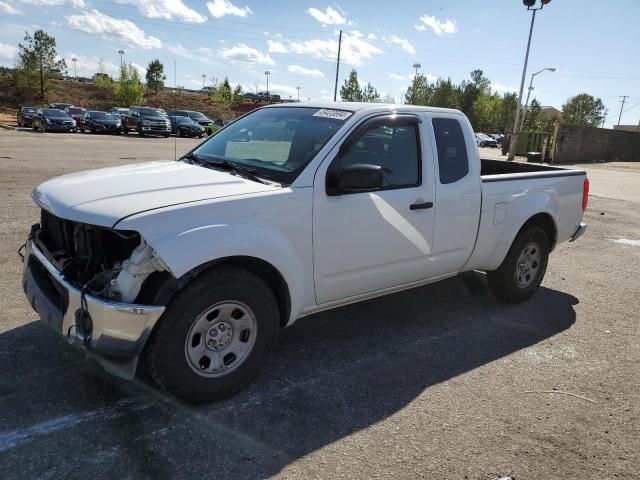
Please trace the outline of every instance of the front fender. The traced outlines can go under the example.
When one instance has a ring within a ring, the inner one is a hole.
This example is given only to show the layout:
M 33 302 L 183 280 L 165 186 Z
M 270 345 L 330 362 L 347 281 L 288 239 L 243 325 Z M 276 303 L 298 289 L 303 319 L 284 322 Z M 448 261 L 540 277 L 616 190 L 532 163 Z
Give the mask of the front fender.
M 143 231 L 139 231 L 161 258 L 174 276 L 178 278 L 204 264 L 218 259 L 239 256 L 254 257 L 269 263 L 280 272 L 288 286 L 291 299 L 291 313 L 289 323 L 298 316 L 305 306 L 309 292 L 313 293 L 313 285 L 308 285 L 311 274 L 305 274 L 305 266 L 300 253 L 287 237 L 278 232 L 268 229 L 264 226 L 238 223 L 233 223 L 203 225 L 175 234 L 154 238 L 148 238 Z

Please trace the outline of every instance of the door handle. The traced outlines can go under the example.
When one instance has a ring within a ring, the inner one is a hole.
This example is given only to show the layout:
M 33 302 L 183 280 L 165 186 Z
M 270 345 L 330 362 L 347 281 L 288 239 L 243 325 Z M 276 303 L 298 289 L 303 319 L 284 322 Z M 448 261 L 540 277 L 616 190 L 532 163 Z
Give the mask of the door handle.
M 415 203 L 410 205 L 410 210 L 427 209 L 432 208 L 433 206 L 433 202 L 426 202 L 422 203 Z

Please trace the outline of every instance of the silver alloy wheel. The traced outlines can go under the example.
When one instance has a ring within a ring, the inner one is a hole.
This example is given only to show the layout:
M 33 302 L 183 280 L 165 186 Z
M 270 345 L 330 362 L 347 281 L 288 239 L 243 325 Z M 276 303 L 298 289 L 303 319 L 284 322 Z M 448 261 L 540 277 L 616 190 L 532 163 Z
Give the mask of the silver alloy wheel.
M 534 282 L 537 277 L 541 262 L 541 258 L 540 249 L 538 245 L 534 243 L 529 243 L 524 247 L 519 256 L 516 264 L 515 279 L 519 288 L 527 288 Z
M 254 346 L 257 335 L 257 322 L 255 316 L 249 307 L 241 302 L 233 301 L 224 301 L 209 307 L 198 316 L 190 328 L 185 341 L 185 355 L 187 362 L 193 371 L 203 377 L 212 378 L 224 376 L 239 367 L 246 359 Z

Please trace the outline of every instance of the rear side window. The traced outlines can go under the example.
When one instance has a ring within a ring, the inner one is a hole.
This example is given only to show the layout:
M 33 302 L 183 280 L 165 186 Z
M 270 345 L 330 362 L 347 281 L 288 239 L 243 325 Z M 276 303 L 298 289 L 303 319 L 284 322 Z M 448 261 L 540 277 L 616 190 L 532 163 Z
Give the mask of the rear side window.
M 454 183 L 467 175 L 469 168 L 467 150 L 462 129 L 459 121 L 449 118 L 433 118 L 432 121 L 435 135 L 438 157 L 440 184 L 447 184 Z

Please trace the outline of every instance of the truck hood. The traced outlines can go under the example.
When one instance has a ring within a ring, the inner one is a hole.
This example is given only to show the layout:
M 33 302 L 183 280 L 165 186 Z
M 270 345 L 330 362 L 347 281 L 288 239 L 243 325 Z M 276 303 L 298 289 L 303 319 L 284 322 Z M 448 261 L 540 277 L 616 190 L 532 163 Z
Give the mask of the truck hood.
M 40 185 L 32 194 L 34 201 L 41 207 L 61 218 L 100 226 L 111 227 L 123 218 L 140 212 L 161 208 L 166 206 L 231 196 L 245 195 L 275 190 L 280 188 L 251 181 L 224 171 L 214 170 L 182 162 L 170 161 L 157 161 L 75 173 L 55 178 Z

